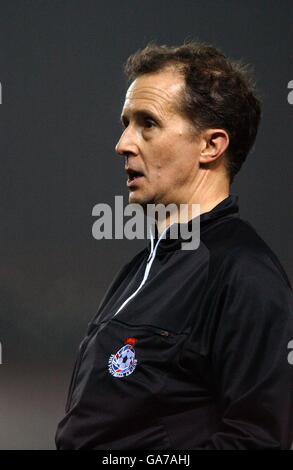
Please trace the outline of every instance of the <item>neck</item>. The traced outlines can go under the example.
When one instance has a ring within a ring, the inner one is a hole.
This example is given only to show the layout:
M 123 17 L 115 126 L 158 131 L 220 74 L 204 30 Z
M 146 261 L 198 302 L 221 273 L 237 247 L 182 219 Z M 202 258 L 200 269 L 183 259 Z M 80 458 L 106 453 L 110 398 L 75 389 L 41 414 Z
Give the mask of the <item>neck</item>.
M 193 218 L 199 215 L 210 211 L 222 201 L 229 196 L 230 190 L 230 186 L 227 178 L 219 178 L 212 181 L 209 172 L 205 172 L 199 183 L 192 189 L 175 203 L 177 210 L 156 221 L 159 236 L 168 227 L 174 223 L 186 223 Z M 180 204 L 184 204 L 184 211 L 180 210 Z

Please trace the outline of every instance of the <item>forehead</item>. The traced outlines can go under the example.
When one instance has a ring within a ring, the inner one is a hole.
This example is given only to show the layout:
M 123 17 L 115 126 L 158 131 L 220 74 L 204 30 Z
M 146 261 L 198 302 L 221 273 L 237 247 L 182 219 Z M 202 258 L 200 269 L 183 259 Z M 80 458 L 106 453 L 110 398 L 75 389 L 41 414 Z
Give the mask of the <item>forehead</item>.
M 184 85 L 184 79 L 179 73 L 173 70 L 168 70 L 157 73 L 142 75 L 133 81 L 127 91 L 123 108 L 123 115 L 138 109 L 142 108 L 162 114 L 163 114 L 169 111 L 174 111 L 178 102 L 178 96 Z

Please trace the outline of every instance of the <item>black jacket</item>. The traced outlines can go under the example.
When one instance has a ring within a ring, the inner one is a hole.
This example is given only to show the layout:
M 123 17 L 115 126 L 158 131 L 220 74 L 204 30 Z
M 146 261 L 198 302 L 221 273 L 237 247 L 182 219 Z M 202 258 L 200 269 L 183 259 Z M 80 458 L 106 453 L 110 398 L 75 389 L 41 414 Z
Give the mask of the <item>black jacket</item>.
M 126 265 L 116 277 L 105 296 L 80 348 L 69 391 L 65 416 L 58 426 L 55 443 L 59 449 L 289 449 L 293 438 L 293 366 L 289 362 L 289 342 L 293 337 L 293 308 L 292 291 L 287 277 L 277 258 L 248 222 L 240 219 L 238 213 L 238 196 L 230 195 L 212 210 L 200 216 L 201 242 L 197 250 L 181 250 L 181 240 L 169 238 L 151 242 Z

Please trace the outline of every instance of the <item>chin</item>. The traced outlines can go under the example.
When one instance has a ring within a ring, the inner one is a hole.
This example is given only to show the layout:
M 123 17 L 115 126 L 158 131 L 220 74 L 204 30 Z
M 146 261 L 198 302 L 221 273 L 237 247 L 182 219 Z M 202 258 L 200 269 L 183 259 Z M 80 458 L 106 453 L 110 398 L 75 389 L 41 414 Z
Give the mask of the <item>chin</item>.
M 146 196 L 140 195 L 135 191 L 134 191 L 130 193 L 129 196 L 128 200 L 129 204 L 139 204 L 144 208 L 146 208 L 147 204 L 152 202 L 145 197 Z

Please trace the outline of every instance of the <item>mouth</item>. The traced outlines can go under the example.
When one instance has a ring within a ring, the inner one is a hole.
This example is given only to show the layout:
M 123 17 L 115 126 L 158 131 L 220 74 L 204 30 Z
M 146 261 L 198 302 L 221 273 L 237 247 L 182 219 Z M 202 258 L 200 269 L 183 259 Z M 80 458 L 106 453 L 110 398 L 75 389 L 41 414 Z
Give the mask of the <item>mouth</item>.
M 128 175 L 127 185 L 128 187 L 132 187 L 138 184 L 139 180 L 144 177 L 144 174 L 141 172 L 130 169 L 126 170 L 126 171 Z

